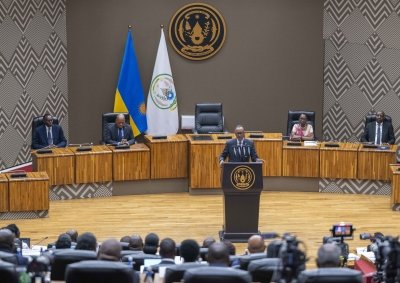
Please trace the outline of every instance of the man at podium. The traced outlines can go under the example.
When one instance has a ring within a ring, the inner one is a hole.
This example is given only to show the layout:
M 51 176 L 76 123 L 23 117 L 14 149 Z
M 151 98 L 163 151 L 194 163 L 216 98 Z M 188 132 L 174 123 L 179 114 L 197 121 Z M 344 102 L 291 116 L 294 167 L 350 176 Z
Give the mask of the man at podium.
M 253 162 L 264 162 L 264 160 L 258 157 L 253 141 L 244 138 L 245 132 L 243 126 L 239 125 L 234 130 L 237 139 L 228 140 L 223 151 L 220 156 L 219 159 L 221 165 L 229 155 L 228 162 L 249 162 L 250 157 Z

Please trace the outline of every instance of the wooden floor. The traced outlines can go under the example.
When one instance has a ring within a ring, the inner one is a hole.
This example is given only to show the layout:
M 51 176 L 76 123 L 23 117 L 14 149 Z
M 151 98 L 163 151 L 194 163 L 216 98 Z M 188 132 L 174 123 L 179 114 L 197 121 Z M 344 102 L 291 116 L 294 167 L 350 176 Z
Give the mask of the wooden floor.
M 196 239 L 200 244 L 203 239 L 210 236 L 217 239 L 223 221 L 222 202 L 222 196 L 191 196 L 186 193 L 142 195 L 60 201 L 54 201 L 50 202 L 49 218 L 26 220 L 0 220 L 0 227 L 16 222 L 21 231 L 21 237 L 30 237 L 32 245 L 44 237 L 50 237 L 40 245 L 55 241 L 60 233 L 64 232 L 71 228 L 77 229 L 80 234 L 89 231 L 95 234 L 99 242 L 111 237 L 119 239 L 126 235 L 139 234 L 143 238 L 150 232 L 157 233 L 162 238 L 169 237 L 178 242 L 188 238 Z M 400 212 L 393 212 L 390 207 L 389 196 L 285 192 L 268 192 L 264 191 L 261 196 L 259 228 L 262 232 L 274 231 L 280 234 L 289 232 L 305 243 L 307 255 L 310 259 L 306 268 L 314 268 L 317 250 L 322 242 L 322 237 L 331 234 L 329 230 L 334 223 L 345 222 L 351 222 L 357 230 L 354 240 L 347 241 L 351 251 L 357 247 L 365 247 L 370 242 L 359 240 L 359 234 L 366 232 L 373 233 L 379 231 L 386 235 L 396 236 L 399 232 Z M 242 254 L 247 244 L 235 244 L 238 254 Z

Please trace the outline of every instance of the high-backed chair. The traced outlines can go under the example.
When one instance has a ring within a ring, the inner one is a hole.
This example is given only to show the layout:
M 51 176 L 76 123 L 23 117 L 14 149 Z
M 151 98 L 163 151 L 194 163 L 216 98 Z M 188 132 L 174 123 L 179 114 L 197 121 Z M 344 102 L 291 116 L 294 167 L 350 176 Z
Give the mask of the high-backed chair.
M 43 116 L 40 116 L 33 118 L 32 123 L 32 138 L 34 134 L 36 128 L 44 124 L 43 120 Z M 53 124 L 57 124 L 58 125 L 59 123 L 58 118 L 54 116 L 52 116 L 53 120 Z
M 89 282 L 104 283 L 118 282 L 119 283 L 130 283 L 134 282 L 134 272 L 128 265 L 118 262 L 95 260 L 89 260 L 87 261 L 83 261 L 71 264 L 69 264 L 66 270 L 66 274 L 65 279 L 66 283 L 85 283 Z
M 125 256 L 140 254 L 143 254 L 143 251 L 126 250 L 122 250 L 121 253 L 121 259 Z
M 246 271 L 236 269 L 219 267 L 207 266 L 208 267 L 190 269 L 186 270 L 183 279 L 185 283 L 227 283 L 225 282 L 234 283 L 248 283 L 252 282 L 251 275 Z
M 287 131 L 286 136 L 290 136 L 290 134 L 292 130 L 294 125 L 300 123 L 299 119 L 301 114 L 303 114 L 307 115 L 308 120 L 307 123 L 312 125 L 314 134 L 314 140 L 318 140 L 317 139 L 315 136 L 316 131 L 315 124 L 315 112 L 313 111 L 304 111 L 298 110 L 300 111 L 288 111 L 287 127 Z
M 208 248 L 205 248 L 201 247 L 200 250 L 200 257 L 201 257 L 203 261 L 207 261 L 207 260 L 206 256 L 208 252 Z
M 252 275 L 252 281 L 255 282 L 267 283 L 272 282 L 277 282 L 281 276 L 282 268 L 282 263 L 280 258 L 266 258 L 264 259 L 254 260 L 249 263 L 247 271 Z
M 278 240 L 273 240 L 275 241 L 270 242 L 267 247 L 267 258 L 278 258 L 279 256 L 279 252 L 282 245 L 282 241 Z
M 197 134 L 201 134 L 213 132 L 228 132 L 224 127 L 223 115 L 222 108 L 222 103 L 197 103 L 195 109 L 195 129 L 193 129 L 193 133 Z
M 54 253 L 54 262 L 52 266 L 51 273 L 51 280 L 64 280 L 66 268 L 68 264 L 79 262 L 85 260 L 97 260 L 97 255 L 95 251 L 77 250 L 66 249 L 56 253 Z
M 122 262 L 128 262 L 129 255 L 130 256 L 131 256 L 134 263 L 134 270 L 139 271 L 140 271 L 140 266 L 143 265 L 144 265 L 144 260 L 147 259 L 158 259 L 162 258 L 158 255 L 146 254 L 142 253 L 138 253 L 136 254 L 132 254 L 123 256 L 122 258 Z
M 359 283 L 363 283 L 363 278 L 362 273 L 359 271 L 346 268 L 320 268 L 312 270 L 306 270 L 300 273 L 298 277 L 298 282 L 301 283 Z
M 0 251 L 0 256 L 1 260 L 12 264 L 18 265 L 18 259 L 16 255 L 14 254 Z
M 129 243 L 125 242 L 119 242 L 122 250 L 127 251 L 125 250 L 129 250 Z
M 18 275 L 15 270 L 15 265 L 4 261 L 0 261 L 0 274 L 1 282 L 14 283 L 18 283 L 19 281 Z
M 365 117 L 366 118 L 366 122 L 365 125 L 366 125 L 371 122 L 375 122 L 376 120 L 376 115 L 374 114 L 370 114 Z M 392 123 L 392 119 L 391 116 L 385 115 L 385 121 L 391 123 Z
M 247 270 L 248 268 L 249 263 L 254 260 L 262 259 L 267 257 L 267 254 L 265 253 L 255 253 L 247 256 L 242 256 L 239 260 L 240 269 L 243 270 Z
M 114 124 L 115 122 L 116 116 L 119 114 L 123 114 L 125 117 L 125 122 L 126 124 L 130 124 L 130 114 L 125 112 L 114 112 L 110 113 L 103 113 L 102 116 L 102 139 L 100 142 L 101 144 L 105 144 L 106 138 L 105 134 L 109 125 L 110 124 Z
M 194 262 L 188 262 L 190 263 L 185 263 L 177 265 L 169 265 L 166 269 L 164 277 L 164 283 L 182 282 L 181 281 L 186 271 L 187 270 L 193 268 L 201 268 L 207 266 L 207 265 Z

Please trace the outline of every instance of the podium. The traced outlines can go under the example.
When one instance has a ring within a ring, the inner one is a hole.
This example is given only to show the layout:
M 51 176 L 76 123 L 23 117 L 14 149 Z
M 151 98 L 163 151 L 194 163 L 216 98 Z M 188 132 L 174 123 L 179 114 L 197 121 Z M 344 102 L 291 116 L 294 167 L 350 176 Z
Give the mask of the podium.
M 239 163 L 233 162 L 223 163 L 221 178 L 221 182 L 223 193 L 223 200 L 224 206 L 223 210 L 224 216 L 224 221 L 223 230 L 219 234 L 221 241 L 226 240 L 233 242 L 247 242 L 249 237 L 256 234 L 260 234 L 258 227 L 259 217 L 260 195 L 263 188 L 262 163 L 250 162 Z

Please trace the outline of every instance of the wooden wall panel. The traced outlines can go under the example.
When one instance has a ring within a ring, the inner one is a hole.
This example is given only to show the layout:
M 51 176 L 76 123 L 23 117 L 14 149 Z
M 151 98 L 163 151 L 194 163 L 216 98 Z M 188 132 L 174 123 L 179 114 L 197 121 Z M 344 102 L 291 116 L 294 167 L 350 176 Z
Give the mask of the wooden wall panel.
M 397 170 L 400 169 L 400 166 L 390 166 L 390 170 L 392 173 L 392 179 L 391 204 L 400 204 L 400 171 Z
M 287 141 L 285 141 L 283 148 L 283 165 L 282 174 L 283 176 L 300 177 L 319 177 L 319 146 L 287 146 Z
M 352 179 L 357 179 L 357 160 L 358 150 L 359 144 L 347 143 L 339 143 L 339 147 L 325 147 L 326 142 L 323 142 L 320 148 L 320 178 L 329 178 Z
M 0 173 L 0 212 L 4 212 L 9 211 L 9 184 L 8 179 L 4 173 Z
M 358 158 L 358 172 L 357 179 L 382 180 L 390 180 L 392 173 L 389 169 L 389 164 L 396 163 L 396 157 L 397 145 L 391 145 L 389 150 L 370 149 L 362 148 L 359 149 Z

